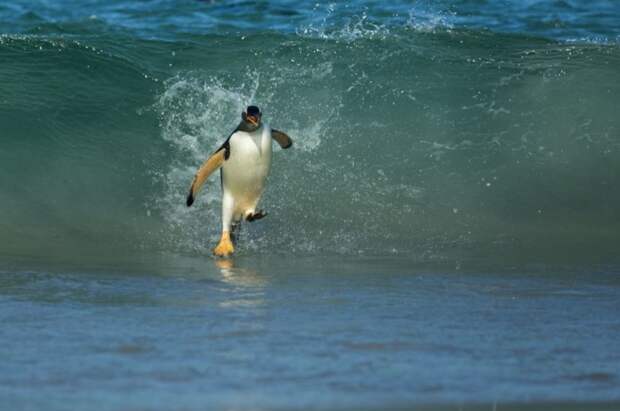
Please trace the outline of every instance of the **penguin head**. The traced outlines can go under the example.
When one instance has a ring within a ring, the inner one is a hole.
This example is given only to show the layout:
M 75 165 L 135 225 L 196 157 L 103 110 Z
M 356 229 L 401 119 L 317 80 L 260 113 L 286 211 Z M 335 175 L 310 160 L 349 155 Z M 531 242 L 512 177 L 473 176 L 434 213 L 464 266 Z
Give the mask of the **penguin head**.
M 261 120 L 262 114 L 257 106 L 248 106 L 245 112 L 242 113 L 242 118 L 249 128 L 254 130 L 258 129 L 261 125 Z

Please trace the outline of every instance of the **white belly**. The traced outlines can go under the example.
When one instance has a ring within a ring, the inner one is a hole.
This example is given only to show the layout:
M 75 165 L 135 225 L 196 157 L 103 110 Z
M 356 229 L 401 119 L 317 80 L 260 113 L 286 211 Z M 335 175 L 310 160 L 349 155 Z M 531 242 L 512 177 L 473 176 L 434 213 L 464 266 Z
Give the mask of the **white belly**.
M 224 195 L 230 195 L 233 200 L 233 208 L 232 213 L 235 220 L 241 218 L 249 211 L 253 211 L 261 197 L 271 165 L 272 147 L 271 129 L 266 123 L 258 130 L 251 133 L 240 131 L 235 132 L 230 138 L 230 155 L 222 167 L 222 179 Z

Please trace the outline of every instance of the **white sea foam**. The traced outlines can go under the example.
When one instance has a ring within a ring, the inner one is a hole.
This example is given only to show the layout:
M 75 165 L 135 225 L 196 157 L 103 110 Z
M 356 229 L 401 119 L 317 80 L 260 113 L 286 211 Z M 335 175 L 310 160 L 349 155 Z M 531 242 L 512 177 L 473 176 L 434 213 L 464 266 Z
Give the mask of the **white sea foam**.
M 353 42 L 361 39 L 372 40 L 384 40 L 399 36 L 399 29 L 403 28 L 420 32 L 434 32 L 439 29 L 445 30 L 454 28 L 453 21 L 455 14 L 447 11 L 439 10 L 434 6 L 426 4 L 417 4 L 409 10 L 408 17 L 404 20 L 395 15 L 393 23 L 381 23 L 374 19 L 365 11 L 349 16 L 347 5 L 337 5 L 332 3 L 322 10 L 317 5 L 317 11 L 325 14 L 321 19 L 313 23 L 303 25 L 297 29 L 297 34 L 302 37 L 349 42 Z
M 406 25 L 407 28 L 412 29 L 418 32 L 428 32 L 432 33 L 439 29 L 442 30 L 451 30 L 454 26 L 451 20 L 454 18 L 454 14 L 448 12 L 431 10 L 428 8 L 417 7 L 410 10 L 408 19 Z
M 333 3 L 327 7 L 325 16 L 319 22 L 302 26 L 297 29 L 297 34 L 302 37 L 351 42 L 360 39 L 385 39 L 390 35 L 390 31 L 387 26 L 374 22 L 365 12 L 346 18 L 345 22 L 336 24 L 332 21 L 336 7 Z

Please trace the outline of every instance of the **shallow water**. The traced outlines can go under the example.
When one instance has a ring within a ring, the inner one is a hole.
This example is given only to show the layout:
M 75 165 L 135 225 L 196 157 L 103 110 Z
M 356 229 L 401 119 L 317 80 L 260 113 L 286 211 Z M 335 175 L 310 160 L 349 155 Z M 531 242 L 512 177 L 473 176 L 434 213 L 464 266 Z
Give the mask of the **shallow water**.
M 136 409 L 172 410 L 227 409 L 376 409 L 423 406 L 439 409 L 499 409 L 508 404 L 534 408 L 552 404 L 564 410 L 572 403 L 608 410 L 620 405 L 620 353 L 617 342 L 620 337 L 620 273 L 610 268 L 571 270 L 540 267 L 493 272 L 420 267 L 407 260 L 395 258 L 252 258 L 218 262 L 206 258 L 159 256 L 128 271 L 125 264 L 88 264 L 91 273 L 78 265 L 47 264 L 53 269 L 17 269 L 24 261 L 16 261 L 0 275 L 0 295 L 3 359 L 0 369 L 0 396 L 6 409 L 91 410 Z

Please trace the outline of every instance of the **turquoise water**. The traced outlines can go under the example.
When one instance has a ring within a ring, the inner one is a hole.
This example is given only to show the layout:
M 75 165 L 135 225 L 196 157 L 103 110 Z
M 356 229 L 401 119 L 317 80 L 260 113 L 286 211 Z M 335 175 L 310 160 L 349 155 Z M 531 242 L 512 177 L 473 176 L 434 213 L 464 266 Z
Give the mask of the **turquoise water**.
M 619 408 L 618 246 L 620 238 L 620 118 L 620 7 L 615 1 L 505 1 L 335 2 L 86 1 L 21 1 L 0 5 L 0 276 L 1 347 L 6 347 L 0 366 L 0 402 L 14 409 L 274 409 L 442 408 L 490 409 L 496 407 Z M 226 268 L 209 256 L 219 236 L 219 181 L 208 181 L 193 208 L 185 208 L 185 195 L 197 166 L 224 141 L 247 104 L 259 104 L 268 123 L 290 134 L 296 144 L 290 151 L 275 150 L 272 173 L 261 205 L 270 216 L 242 229 L 237 255 Z
M 209 3 L 191 1 L 146 3 L 106 2 L 67 7 L 58 2 L 18 3 L 0 8 L 0 58 L 2 145 L 0 152 L 0 250 L 14 254 L 76 254 L 129 249 L 204 254 L 219 237 L 219 183 L 214 178 L 200 197 L 196 208 L 185 209 L 183 198 L 198 164 L 228 136 L 244 106 L 253 102 L 264 108 L 266 121 L 294 137 L 296 150 L 276 152 L 273 173 L 262 206 L 272 215 L 257 227 L 251 227 L 239 251 L 245 255 L 260 255 L 263 248 L 295 255 L 414 255 L 423 260 L 486 259 L 490 255 L 527 262 L 563 262 L 567 257 L 588 262 L 617 261 L 619 188 L 618 100 L 620 77 L 619 25 L 608 24 L 620 15 L 613 2 L 601 2 L 596 13 L 566 2 L 550 5 L 492 2 L 489 8 L 470 3 L 381 6 L 375 2 L 325 6 L 282 3 Z M 542 14 L 555 16 L 553 27 L 535 26 Z

